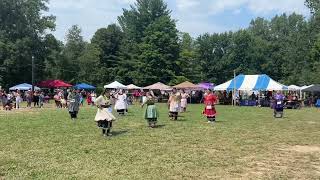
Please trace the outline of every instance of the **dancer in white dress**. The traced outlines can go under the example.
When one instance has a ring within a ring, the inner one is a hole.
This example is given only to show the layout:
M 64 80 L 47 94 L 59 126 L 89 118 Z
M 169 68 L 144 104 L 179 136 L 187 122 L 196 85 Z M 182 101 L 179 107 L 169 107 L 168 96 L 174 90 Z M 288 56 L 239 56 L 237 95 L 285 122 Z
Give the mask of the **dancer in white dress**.
M 110 113 L 108 109 L 111 105 L 110 98 L 110 93 L 107 91 L 106 90 L 103 94 L 96 99 L 95 104 L 97 105 L 98 109 L 95 117 L 95 121 L 97 122 L 98 127 L 102 129 L 102 134 L 105 136 L 109 136 L 113 135 L 111 134 L 112 122 L 117 119 L 114 117 L 112 113 Z
M 127 99 L 126 101 L 127 97 L 125 93 L 124 94 L 122 90 L 121 90 L 114 96 L 116 101 L 115 104 L 115 109 L 119 114 L 120 115 L 124 115 L 128 105 L 127 104 Z
M 186 112 L 187 106 L 187 100 L 189 97 L 189 96 L 183 89 L 181 92 L 181 112 Z

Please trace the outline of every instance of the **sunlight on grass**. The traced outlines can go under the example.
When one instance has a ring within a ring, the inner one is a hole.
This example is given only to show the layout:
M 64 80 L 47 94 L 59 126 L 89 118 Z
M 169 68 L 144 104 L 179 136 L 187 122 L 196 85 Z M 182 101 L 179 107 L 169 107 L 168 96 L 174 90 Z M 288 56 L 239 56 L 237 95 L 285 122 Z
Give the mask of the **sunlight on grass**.
M 228 179 L 232 178 L 255 179 L 318 179 L 320 175 L 320 114 L 318 109 L 286 110 L 284 119 L 273 119 L 272 110 L 267 108 L 254 108 L 218 106 L 218 122 L 213 126 L 207 123 L 205 118 L 201 115 L 202 105 L 191 105 L 187 113 L 181 114 L 180 121 L 175 122 L 169 120 L 165 104 L 158 105 L 160 112 L 159 127 L 155 129 L 148 128 L 141 108 L 137 106 L 130 107 L 128 116 L 118 117 L 113 130 L 114 136 L 110 138 L 104 138 L 93 120 L 96 109 L 89 107 L 82 108 L 77 121 L 72 123 L 66 110 L 46 109 L 25 111 L 17 113 L 0 111 L 0 179 L 63 179 L 67 178 L 82 179 L 202 179 L 219 178 Z

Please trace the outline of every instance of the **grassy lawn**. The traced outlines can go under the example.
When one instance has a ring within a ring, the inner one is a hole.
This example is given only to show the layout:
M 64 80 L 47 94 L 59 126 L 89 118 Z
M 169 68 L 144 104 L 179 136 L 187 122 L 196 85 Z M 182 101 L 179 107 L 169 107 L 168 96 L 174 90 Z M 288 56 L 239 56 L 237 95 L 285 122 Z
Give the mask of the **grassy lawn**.
M 165 104 L 158 105 L 161 115 L 158 128 L 154 129 L 147 128 L 146 122 L 142 117 L 142 110 L 139 106 L 131 107 L 128 116 L 118 118 L 113 129 L 114 136 L 110 138 L 104 138 L 93 120 L 96 109 L 89 107 L 82 108 L 77 123 L 72 123 L 66 110 L 48 109 L 37 109 L 8 112 L 0 111 L 0 179 L 134 179 L 292 179 L 320 179 L 320 111 L 316 109 L 286 110 L 284 119 L 275 120 L 272 116 L 272 110 L 268 108 L 255 108 L 219 106 L 218 110 L 219 114 L 218 121 L 214 126 L 209 125 L 201 115 L 202 105 L 191 105 L 188 110 L 177 122 L 169 121 Z

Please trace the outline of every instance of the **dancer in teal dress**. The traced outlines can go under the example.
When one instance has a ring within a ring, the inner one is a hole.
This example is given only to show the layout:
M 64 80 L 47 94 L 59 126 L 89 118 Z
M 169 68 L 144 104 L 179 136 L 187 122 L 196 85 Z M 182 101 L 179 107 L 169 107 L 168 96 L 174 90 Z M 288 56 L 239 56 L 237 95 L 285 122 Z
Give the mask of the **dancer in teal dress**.
M 152 91 L 151 92 L 147 92 L 145 101 L 142 103 L 142 107 L 144 107 L 144 105 L 147 105 L 147 107 L 144 114 L 144 117 L 148 122 L 149 127 L 154 128 L 155 128 L 159 114 L 156 107 L 155 102 L 155 97 Z

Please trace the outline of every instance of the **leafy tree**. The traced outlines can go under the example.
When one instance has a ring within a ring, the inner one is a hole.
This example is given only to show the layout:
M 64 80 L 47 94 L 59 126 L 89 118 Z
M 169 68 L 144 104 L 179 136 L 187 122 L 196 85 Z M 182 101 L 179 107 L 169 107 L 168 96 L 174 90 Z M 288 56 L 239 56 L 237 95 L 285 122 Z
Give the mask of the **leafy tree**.
M 100 77 L 101 72 L 99 68 L 100 68 L 100 58 L 101 50 L 94 44 L 87 44 L 85 48 L 83 53 L 79 58 L 79 64 L 80 68 L 78 82 L 83 82 L 96 84 L 98 85 L 103 83 L 105 83 L 100 81 L 105 79 L 101 79 L 101 75 Z
M 157 81 L 161 81 L 167 83 L 170 81 L 179 70 L 179 68 L 176 63 L 179 56 L 178 33 L 175 22 L 170 16 L 171 11 L 167 9 L 167 4 L 162 1 L 164 0 L 137 0 L 134 6 L 130 6 L 130 10 L 124 10 L 123 15 L 118 18 L 121 27 L 125 34 L 125 44 L 132 47 L 125 47 L 124 49 L 128 50 L 130 59 L 137 63 L 132 73 L 133 77 L 133 81 L 142 85 L 146 85 Z
M 173 84 L 178 84 L 179 82 L 183 81 L 193 81 L 197 82 L 201 81 L 200 73 L 201 67 L 197 61 L 195 49 L 195 42 L 191 36 L 187 33 L 180 33 L 180 37 L 179 41 L 180 51 L 179 58 L 177 62 L 177 64 L 180 68 L 181 69 L 180 73 L 177 74 L 180 75 L 176 77 L 170 82 Z M 178 82 L 178 83 L 174 83 L 177 82 Z
M 318 0 L 306 0 L 305 3 L 307 6 L 308 7 L 309 7 L 312 13 L 315 14 L 319 12 L 320 10 L 320 1 Z
M 118 68 L 121 63 L 121 56 L 120 58 L 121 52 L 121 48 L 124 36 L 123 33 L 120 28 L 115 24 L 111 24 L 106 28 L 102 28 L 97 31 L 90 42 L 99 48 L 101 52 L 99 56 L 100 56 L 100 61 L 99 62 L 101 66 L 103 69 L 100 73 L 102 77 L 106 82 L 110 82 L 114 80 L 117 75 Z M 120 69 L 123 68 L 122 66 Z
M 0 53 L 0 61 L 2 82 L 6 88 L 7 87 L 18 83 L 31 81 L 31 57 L 35 56 L 35 63 L 39 65 L 43 65 L 44 60 L 47 55 L 43 49 L 46 33 L 55 28 L 55 18 L 52 16 L 48 16 L 44 15 L 44 12 L 48 11 L 47 4 L 47 0 L 1 0 L 0 3 Z M 36 74 L 37 81 L 43 78 L 42 69 L 37 69 Z M 29 71 L 25 69 L 30 69 Z
M 60 63 L 62 66 L 61 68 L 62 72 L 62 79 L 63 79 L 70 82 L 76 82 L 78 77 L 77 76 L 80 69 L 79 59 L 82 55 L 86 47 L 86 43 L 83 39 L 82 35 L 81 34 L 81 29 L 78 25 L 73 25 L 69 30 L 67 35 L 66 36 L 66 44 L 62 52 L 62 56 L 63 56 Z

